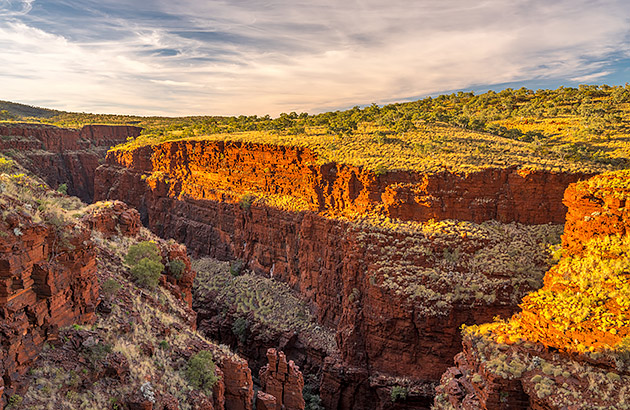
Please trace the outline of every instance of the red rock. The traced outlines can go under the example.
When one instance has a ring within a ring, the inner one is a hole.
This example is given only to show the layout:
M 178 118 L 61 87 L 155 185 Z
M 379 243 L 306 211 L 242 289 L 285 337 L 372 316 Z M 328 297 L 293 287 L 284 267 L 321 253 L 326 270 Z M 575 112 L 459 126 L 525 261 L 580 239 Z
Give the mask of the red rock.
M 302 391 L 304 387 L 304 382 L 302 374 L 292 360 L 287 362 L 284 352 L 277 352 L 276 349 L 270 348 L 267 352 L 268 364 L 260 370 L 259 375 L 262 388 L 264 392 L 274 396 L 278 407 L 288 410 L 303 410 L 305 406 L 305 402 L 302 395 Z
M 136 137 L 140 135 L 141 128 L 128 126 L 117 126 L 95 125 L 84 126 L 81 130 L 68 129 L 38 124 L 1 124 L 0 129 L 0 136 L 9 137 L 0 140 L 0 150 L 17 149 L 26 159 L 22 165 L 46 181 L 50 186 L 55 187 L 65 183 L 68 187 L 68 193 L 79 197 L 86 202 L 91 202 L 94 194 L 94 174 L 100 160 L 105 157 L 105 153 L 110 147 L 126 141 L 128 137 Z
M 277 398 L 272 395 L 259 390 L 256 397 L 256 410 L 275 410 L 278 408 L 277 403 Z
M 92 230 L 100 231 L 108 236 L 119 235 L 134 237 L 138 234 L 141 225 L 139 212 L 135 209 L 130 207 L 122 201 L 110 201 L 108 202 L 98 202 L 88 207 L 82 221 Z
M 19 377 L 31 367 L 46 341 L 55 340 L 59 328 L 78 323 L 93 323 L 98 296 L 98 282 L 95 274 L 96 264 L 94 248 L 89 231 L 67 227 L 68 231 L 58 231 L 56 226 L 33 223 L 31 219 L 22 215 L 15 218 L 20 225 L 19 233 L 5 223 L 0 222 L 0 231 L 3 237 L 0 244 L 0 344 L 7 347 L 0 354 L 0 373 L 3 383 L 2 403 L 6 403 L 6 398 L 14 393 L 19 386 Z M 19 205 L 10 203 L 1 207 L 3 212 L 19 209 Z M 62 245 L 59 235 L 67 235 L 69 242 Z
M 576 254 L 583 251 L 585 243 L 590 239 L 597 236 L 630 234 L 630 203 L 625 199 L 618 198 L 613 191 L 600 190 L 596 194 L 589 192 L 578 184 L 571 184 L 567 189 L 564 196 L 564 202 L 568 209 L 564 233 L 562 239 L 563 247 L 571 254 Z M 596 178 L 606 178 L 602 176 Z M 622 197 L 627 197 L 627 194 Z

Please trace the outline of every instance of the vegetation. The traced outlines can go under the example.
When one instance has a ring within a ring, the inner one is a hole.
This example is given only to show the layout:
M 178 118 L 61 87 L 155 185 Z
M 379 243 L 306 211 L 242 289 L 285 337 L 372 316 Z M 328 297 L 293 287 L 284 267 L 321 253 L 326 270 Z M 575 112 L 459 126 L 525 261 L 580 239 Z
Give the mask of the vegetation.
M 475 306 L 495 304 L 515 304 L 529 291 L 540 288 L 544 272 L 549 268 L 549 247 L 560 242 L 561 225 L 535 225 L 531 226 L 514 223 L 506 224 L 490 221 L 479 224 L 463 221 L 444 220 L 424 223 L 399 221 L 384 217 L 366 215 L 351 222 L 349 232 L 366 256 L 365 264 L 371 268 L 368 273 L 370 286 L 380 287 L 398 295 L 404 295 L 413 306 L 416 313 L 431 316 L 446 316 L 454 306 Z M 353 291 L 349 296 L 353 301 L 361 294 Z M 501 291 L 506 288 L 512 290 L 507 294 Z
M 185 263 L 178 259 L 176 259 L 169 262 L 169 271 L 170 273 L 175 279 L 180 280 L 186 267 Z
M 135 281 L 141 286 L 149 289 L 153 289 L 157 286 L 161 274 L 165 267 L 161 262 L 161 257 L 159 249 L 155 243 L 146 241 L 131 246 L 125 258 L 125 262 L 131 267 L 131 274 Z
M 547 275 L 545 287 L 524 297 L 521 307 L 525 313 L 516 315 L 507 321 L 500 321 L 490 324 L 470 327 L 467 331 L 494 338 L 498 343 L 519 343 L 526 340 L 541 343 L 565 351 L 583 353 L 590 352 L 616 354 L 625 360 L 630 343 L 630 281 L 627 274 L 630 268 L 630 237 L 607 236 L 600 238 L 595 238 L 588 242 L 584 255 L 564 257 Z M 538 331 L 543 323 L 544 332 Z M 533 324 L 532 319 L 536 318 L 537 322 Z
M 394 402 L 403 401 L 407 399 L 408 391 L 409 390 L 405 387 L 401 386 L 393 386 L 391 390 L 390 397 L 391 395 L 391 401 Z
M 186 379 L 191 386 L 204 392 L 208 396 L 212 396 L 212 389 L 218 380 L 218 378 L 215 373 L 215 366 L 213 359 L 212 352 L 207 350 L 203 350 L 190 357 L 184 372 Z
M 35 110 L 29 118 L 23 106 L 7 110 L 22 121 L 38 121 L 43 123 L 74 127 L 95 123 L 138 125 L 144 127 L 143 135 L 125 145 L 124 149 L 178 139 L 204 136 L 216 140 L 232 140 L 308 147 L 317 152 L 320 162 L 332 161 L 368 167 L 378 173 L 399 169 L 429 171 L 440 171 L 443 167 L 470 172 L 482 168 L 515 165 L 525 168 L 595 172 L 627 167 L 630 150 L 627 134 L 630 127 L 630 86 L 583 85 L 577 88 L 561 87 L 555 90 L 506 89 L 498 93 L 491 91 L 478 95 L 462 92 L 406 103 L 391 104 L 380 107 L 376 105 L 314 115 L 291 113 L 282 113 L 278 118 L 251 116 L 225 117 L 191 117 L 169 118 L 56 112 Z
M 319 324 L 303 300 L 284 283 L 244 271 L 236 277 L 230 271 L 230 263 L 217 261 L 208 257 L 193 261 L 193 269 L 198 272 L 193 289 L 194 299 L 201 305 L 216 304 L 224 308 L 223 315 L 231 315 L 234 319 L 232 331 L 244 343 L 252 331 L 271 335 L 293 331 L 329 352 L 334 352 L 336 348 L 334 333 Z M 245 317 L 250 317 L 254 320 L 249 322 Z

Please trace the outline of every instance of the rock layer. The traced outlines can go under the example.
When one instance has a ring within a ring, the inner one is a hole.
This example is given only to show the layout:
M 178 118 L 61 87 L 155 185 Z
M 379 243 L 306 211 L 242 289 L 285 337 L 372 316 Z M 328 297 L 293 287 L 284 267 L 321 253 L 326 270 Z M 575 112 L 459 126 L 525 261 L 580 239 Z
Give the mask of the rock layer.
M 31 218 L 20 211 L 13 213 L 3 206 L 3 212 L 8 215 L 0 225 L 0 233 L 4 237 L 0 243 L 0 343 L 3 347 L 0 357 L 0 396 L 3 405 L 18 387 L 20 378 L 35 361 L 45 342 L 55 339 L 59 328 L 78 323 L 93 323 L 98 296 L 98 282 L 95 274 L 96 260 L 89 232 L 78 227 L 59 230 L 53 225 L 33 222 Z M 19 209 L 19 204 L 12 204 Z
M 46 181 L 48 185 L 55 188 L 62 184 L 66 184 L 69 194 L 77 196 L 86 202 L 91 202 L 94 194 L 94 173 L 110 147 L 124 142 L 130 137 L 137 137 L 141 131 L 140 127 L 125 126 L 88 125 L 79 130 L 59 128 L 50 126 L 27 124 L 2 124 L 0 128 L 0 151 L 11 154 L 21 161 L 23 166 Z

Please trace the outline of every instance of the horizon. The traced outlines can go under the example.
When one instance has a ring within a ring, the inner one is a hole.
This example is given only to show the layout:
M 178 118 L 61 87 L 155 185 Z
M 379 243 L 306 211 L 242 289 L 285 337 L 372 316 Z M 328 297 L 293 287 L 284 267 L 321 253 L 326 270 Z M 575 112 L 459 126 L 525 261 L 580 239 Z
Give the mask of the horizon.
M 546 89 L 596 82 L 623 86 L 629 77 L 630 53 L 627 23 L 630 13 L 622 0 L 562 2 L 551 5 L 539 0 L 505 3 L 495 0 L 473 5 L 463 0 L 436 3 L 428 1 L 407 5 L 401 0 L 385 5 L 372 1 L 358 1 L 346 6 L 328 2 L 273 2 L 264 7 L 250 0 L 234 2 L 155 1 L 149 6 L 115 0 L 77 2 L 65 0 L 0 0 L 0 55 L 5 62 L 0 77 L 4 100 L 63 111 L 146 116 L 194 116 L 277 115 L 282 112 L 307 112 L 311 114 L 368 105 L 410 101 L 459 91 L 480 93 L 511 88 Z

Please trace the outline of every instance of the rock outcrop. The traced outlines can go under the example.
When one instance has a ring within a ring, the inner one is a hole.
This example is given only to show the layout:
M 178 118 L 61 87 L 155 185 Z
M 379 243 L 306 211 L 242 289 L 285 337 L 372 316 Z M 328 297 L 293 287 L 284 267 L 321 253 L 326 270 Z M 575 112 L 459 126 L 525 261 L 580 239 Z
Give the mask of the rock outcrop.
M 579 253 L 584 249 L 584 245 L 590 238 L 614 234 L 623 235 L 630 234 L 630 185 L 625 181 L 630 181 L 630 171 L 620 171 L 604 174 L 569 186 L 564 195 L 564 202 L 568 207 L 567 219 L 563 239 L 563 247 L 572 254 Z
M 580 174 L 520 170 L 515 167 L 500 169 L 489 169 L 467 174 L 447 171 L 431 174 L 401 171 L 378 174 L 368 170 L 348 165 L 331 163 L 320 165 L 316 154 L 305 148 L 244 143 L 200 140 L 185 140 L 140 147 L 131 151 L 115 150 L 108 153 L 108 165 L 121 166 L 138 173 L 161 173 L 173 181 L 182 195 L 207 199 L 221 199 L 221 193 L 230 192 L 238 196 L 251 192 L 267 195 L 289 195 L 305 204 L 311 209 L 349 215 L 360 213 L 377 212 L 392 218 L 418 221 L 455 219 L 479 222 L 490 220 L 533 224 L 550 223 L 563 223 L 566 209 L 561 202 L 565 187 L 585 176 Z M 117 190 L 116 182 L 99 179 L 99 199 L 108 198 L 108 189 Z
M 285 354 L 274 349 L 270 348 L 267 353 L 268 364 L 260 370 L 259 376 L 262 389 L 276 399 L 276 407 L 288 410 L 304 410 L 305 406 L 305 402 L 302 393 L 304 386 L 303 376 L 299 369 L 292 360 L 287 361 Z
M 5 405 L 8 399 L 20 386 L 20 378 L 33 364 L 45 343 L 56 339 L 59 328 L 76 324 L 93 323 L 99 288 L 96 274 L 96 263 L 94 245 L 90 238 L 90 232 L 78 226 L 57 226 L 50 223 L 36 223 L 23 209 L 24 204 L 9 200 L 0 204 L 4 217 L 0 224 L 0 322 L 0 344 L 3 348 L 0 357 L 0 404 Z
M 95 170 L 101 163 L 108 149 L 113 146 L 124 142 L 130 137 L 134 138 L 140 135 L 141 128 L 130 126 L 88 125 L 79 130 L 32 124 L 1 124 L 0 129 L 0 151 L 16 158 L 26 168 L 46 181 L 50 186 L 55 188 L 62 184 L 66 184 L 69 194 L 77 196 L 86 202 L 91 202 L 94 194 L 94 187 L 93 183 Z
M 545 276 L 543 289 L 525 296 L 521 305 L 522 311 L 508 320 L 469 328 L 464 331 L 463 351 L 455 357 L 456 366 L 447 370 L 442 377 L 435 401 L 435 409 L 576 409 L 629 409 L 630 393 L 626 390 L 630 382 L 630 305 L 626 296 L 630 289 L 628 274 L 630 259 L 629 214 L 624 210 L 630 193 L 630 175 L 626 170 L 605 174 L 571 185 L 566 191 L 565 202 L 569 209 L 563 240 L 564 256 Z

